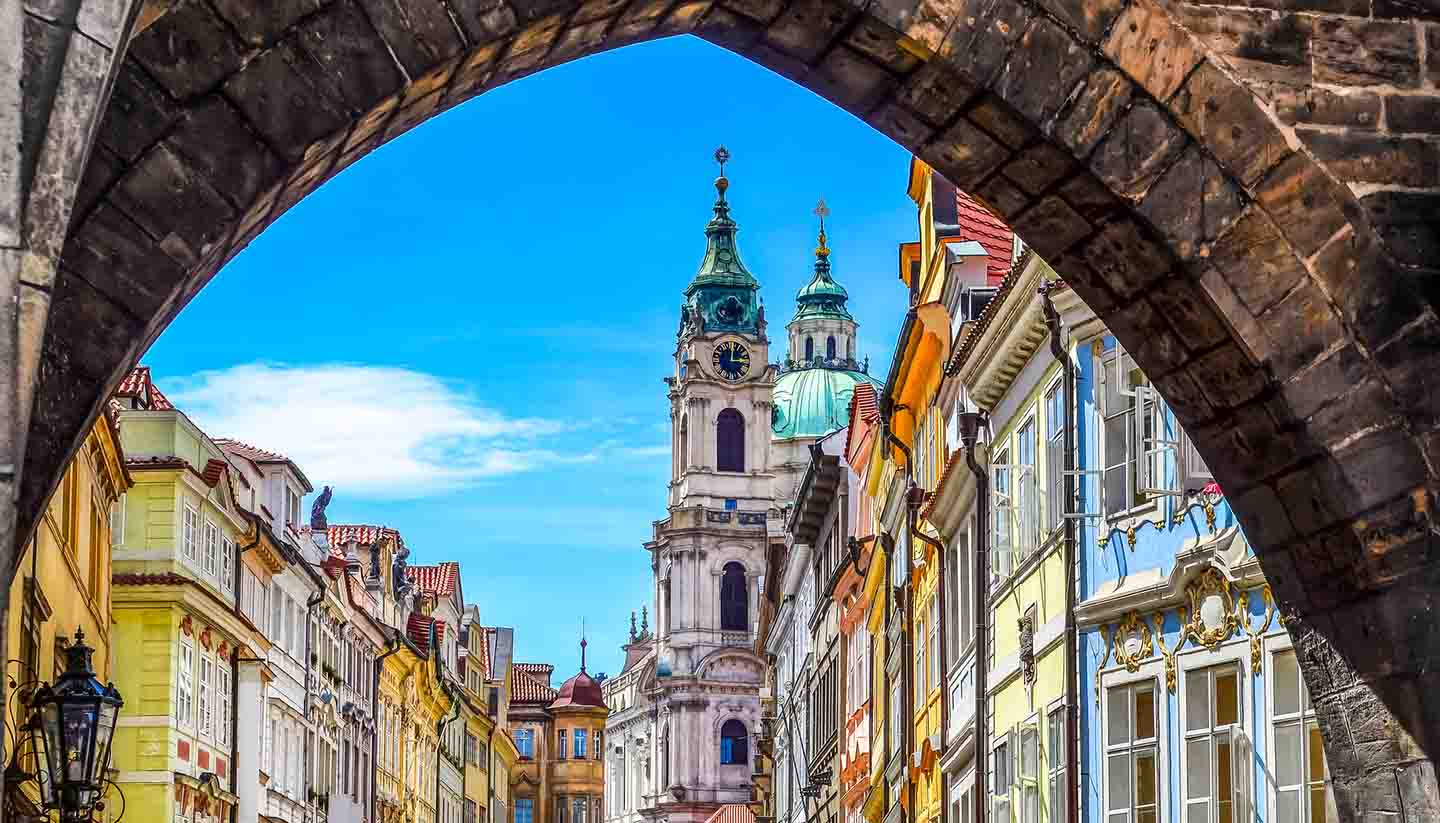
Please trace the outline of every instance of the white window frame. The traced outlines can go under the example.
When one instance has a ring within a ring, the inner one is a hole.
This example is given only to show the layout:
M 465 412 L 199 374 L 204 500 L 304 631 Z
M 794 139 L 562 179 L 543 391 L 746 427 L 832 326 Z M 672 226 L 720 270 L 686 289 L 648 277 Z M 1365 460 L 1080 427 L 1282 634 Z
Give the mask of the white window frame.
M 1168 811 L 1166 788 L 1168 773 L 1168 738 L 1166 733 L 1168 708 L 1167 694 L 1160 685 L 1163 674 L 1159 660 L 1143 666 L 1133 676 L 1123 669 L 1102 677 L 1102 700 L 1100 710 L 1102 761 L 1099 767 L 1101 787 L 1100 798 L 1100 823 L 1142 823 L 1135 799 L 1135 762 L 1149 752 L 1154 763 L 1155 775 L 1155 822 L 1163 821 Z M 1154 737 L 1135 739 L 1133 726 L 1136 715 L 1135 691 L 1147 685 L 1151 694 L 1154 717 Z M 1111 692 L 1124 691 L 1127 695 L 1127 740 L 1117 743 L 1112 740 L 1110 734 Z M 1110 763 L 1116 756 L 1127 760 L 1126 773 L 1125 806 L 1122 810 L 1113 806 Z
M 182 560 L 192 567 L 198 567 L 200 516 L 198 509 L 187 499 L 184 503 L 182 509 L 182 521 L 181 525 L 182 533 Z
M 1266 776 L 1269 819 L 1271 823 L 1308 823 L 1311 819 L 1313 801 L 1311 790 L 1315 787 L 1307 774 L 1310 749 L 1308 728 L 1316 719 L 1316 713 L 1309 699 L 1308 690 L 1297 664 L 1300 694 L 1300 711 L 1281 715 L 1275 709 L 1276 658 L 1294 654 L 1293 644 L 1288 635 L 1282 633 L 1265 638 L 1265 653 L 1268 666 L 1265 679 L 1266 737 Z M 1299 771 L 1300 783 L 1283 785 L 1279 783 L 1281 771 L 1276 731 L 1279 726 L 1298 725 L 1301 731 L 1299 750 L 1300 762 Z M 1321 758 L 1324 763 L 1324 785 L 1327 821 L 1339 820 L 1329 765 L 1322 746 Z M 1298 815 L 1289 821 L 1281 815 L 1279 794 L 1286 791 L 1294 791 L 1299 793 Z
M 175 712 L 177 725 L 184 729 L 193 729 L 195 699 L 195 684 L 194 680 L 195 660 L 195 645 L 192 639 L 182 634 L 177 645 L 176 698 Z
M 1248 708 L 1252 706 L 1249 674 L 1240 657 L 1240 649 L 1248 647 L 1244 644 L 1235 644 L 1232 648 L 1213 655 L 1198 656 L 1194 653 L 1182 656 L 1182 663 L 1192 661 L 1204 663 L 1187 667 L 1182 665 L 1178 674 L 1177 699 L 1180 739 L 1180 804 L 1182 820 L 1191 823 L 1191 807 L 1205 805 L 1207 823 L 1218 823 L 1218 805 L 1223 801 L 1218 796 L 1219 781 L 1218 752 L 1221 745 L 1230 746 L 1230 767 L 1232 820 L 1251 820 L 1253 804 L 1251 786 L 1254 762 L 1253 753 L 1245 727 Z M 1189 730 L 1189 695 L 1191 675 L 1202 674 L 1206 676 L 1208 698 L 1207 715 L 1214 710 L 1214 690 L 1217 670 L 1230 669 L 1236 673 L 1237 713 L 1236 723 L 1221 727 L 1212 717 L 1207 728 Z M 1206 795 L 1192 798 L 1189 782 L 1189 762 L 1191 744 L 1206 741 L 1208 769 Z

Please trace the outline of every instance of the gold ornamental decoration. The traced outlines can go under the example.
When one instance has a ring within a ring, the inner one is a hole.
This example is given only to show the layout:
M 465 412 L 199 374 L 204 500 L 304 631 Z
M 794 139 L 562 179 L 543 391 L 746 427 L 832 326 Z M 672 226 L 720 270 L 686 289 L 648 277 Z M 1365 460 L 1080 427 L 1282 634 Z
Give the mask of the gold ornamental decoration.
M 1137 672 L 1141 663 L 1150 658 L 1154 653 L 1152 632 L 1150 628 L 1136 611 L 1131 611 L 1124 618 L 1112 636 L 1112 644 L 1116 663 L 1124 666 L 1131 673 Z
M 1184 633 L 1198 644 L 1204 646 L 1212 652 L 1223 642 L 1231 637 L 1239 628 L 1240 618 L 1229 584 L 1217 569 L 1209 567 L 1186 587 L 1190 616 L 1189 622 L 1184 624 Z M 1210 615 L 1217 622 L 1212 626 L 1207 624 L 1205 606 L 1211 599 L 1219 597 L 1221 604 L 1220 613 Z
M 1168 648 L 1164 638 L 1164 611 L 1157 613 L 1153 619 L 1156 638 L 1159 644 L 1160 652 L 1165 662 L 1165 675 L 1167 692 L 1175 693 L 1177 680 L 1177 671 L 1176 656 L 1185 645 L 1188 635 L 1186 628 L 1187 609 L 1183 606 L 1177 609 L 1177 617 L 1180 628 L 1179 636 L 1176 646 L 1172 649 Z

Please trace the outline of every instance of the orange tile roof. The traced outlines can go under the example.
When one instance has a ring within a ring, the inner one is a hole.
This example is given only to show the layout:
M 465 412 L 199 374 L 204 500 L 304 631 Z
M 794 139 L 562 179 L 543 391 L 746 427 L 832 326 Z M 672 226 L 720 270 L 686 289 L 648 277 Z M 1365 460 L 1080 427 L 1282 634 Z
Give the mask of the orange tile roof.
M 755 823 L 756 819 L 754 814 L 746 804 L 726 804 L 717 809 L 704 823 Z
M 450 596 L 456 591 L 459 577 L 459 563 L 452 561 L 447 561 L 434 566 L 408 566 L 406 570 L 408 578 L 414 581 L 422 592 L 439 596 Z
M 957 189 L 956 194 L 957 219 L 961 230 L 960 239 L 977 241 L 986 251 L 988 256 L 987 269 L 988 285 L 998 285 L 1010 270 L 1013 253 L 1014 232 L 1006 223 L 969 195 Z
M 174 406 L 152 381 L 150 366 L 137 366 L 124 378 L 113 393 L 113 397 L 123 397 L 135 400 L 138 408 L 148 410 L 175 410 Z

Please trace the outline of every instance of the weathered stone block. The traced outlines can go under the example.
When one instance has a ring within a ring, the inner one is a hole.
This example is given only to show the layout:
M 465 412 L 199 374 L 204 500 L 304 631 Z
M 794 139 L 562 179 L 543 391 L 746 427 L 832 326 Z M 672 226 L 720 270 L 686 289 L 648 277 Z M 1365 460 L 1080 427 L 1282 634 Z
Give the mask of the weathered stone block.
M 1074 165 L 1074 161 L 1068 153 L 1047 142 L 1039 142 L 1026 149 L 1004 166 L 1002 171 L 1006 178 L 1031 195 L 1036 195 L 1049 188 L 1067 174 Z
M 1248 90 L 1225 75 L 1214 63 L 1207 61 L 1196 69 L 1172 102 L 1171 107 L 1184 128 L 1209 150 L 1247 188 L 1251 187 L 1290 152 L 1284 137 Z
M 1378 126 L 1380 118 L 1380 97 L 1372 93 L 1341 94 L 1322 88 L 1304 88 L 1298 89 L 1285 86 L 1276 86 L 1274 90 L 1274 101 L 1279 118 L 1289 124 L 1306 124 L 1340 126 L 1371 130 Z
M 964 0 L 959 10 L 956 20 L 940 49 L 939 55 L 983 86 L 990 86 L 1014 43 L 1024 31 L 1032 15 L 1024 5 L 1014 0 Z
M 1347 182 L 1363 182 L 1415 186 L 1433 186 L 1440 182 L 1440 150 L 1436 144 L 1420 138 L 1404 138 L 1357 132 L 1336 132 L 1297 128 L 1297 132 L 1304 142 L 1336 177 Z
M 1399 87 L 1417 87 L 1420 79 L 1419 45 L 1414 24 L 1331 17 L 1322 17 L 1315 20 L 1313 49 L 1315 81 L 1353 86 L 1388 85 Z
M 314 90 L 295 64 L 296 58 L 282 45 L 263 52 L 230 78 L 225 85 L 226 94 L 241 110 L 252 125 L 279 151 L 292 161 L 300 159 L 309 143 L 342 127 L 346 121 L 336 104 Z
M 1123 299 L 1128 299 L 1167 276 L 1173 268 L 1173 262 L 1163 246 L 1146 235 L 1145 231 L 1134 220 L 1119 218 L 1107 224 L 1087 242 L 1080 254 L 1089 267 L 1102 277 L 1113 291 Z
M 843 46 L 838 46 L 828 52 L 814 74 L 811 85 L 815 91 L 848 111 L 863 115 L 884 100 L 893 90 L 896 82 L 893 77 L 877 64 L 870 61 L 858 53 Z
M 1348 193 L 1332 180 L 1304 153 L 1293 153 L 1277 166 L 1257 188 L 1256 194 L 1262 206 L 1285 236 L 1303 256 L 1307 257 L 1317 251 L 1348 222 L 1341 205 Z
M 1062 107 L 1058 113 L 1052 131 L 1059 141 L 1070 148 L 1080 157 L 1086 157 L 1110 130 L 1132 97 L 1134 87 L 1121 72 L 1111 68 L 1099 68 L 1085 79 L 1084 84 Z
M 1062 20 L 1075 28 L 1083 37 L 1098 44 L 1123 7 L 1123 0 L 1041 0 L 1043 5 Z
M 1074 88 L 1089 71 L 1093 62 L 1089 49 L 1083 46 L 1056 24 L 1045 18 L 1035 18 L 1014 45 L 995 85 L 996 93 L 1031 123 L 1044 127 L 1067 99 Z M 1037 77 L 1047 78 L 1045 83 L 1034 82 Z
M 972 82 L 951 68 L 943 60 L 933 59 L 922 66 L 909 77 L 899 95 L 899 102 L 934 127 L 950 122 L 952 114 L 974 97 L 978 90 Z
M 1138 202 L 1168 166 L 1177 158 L 1188 142 L 1185 135 L 1166 114 L 1147 99 L 1134 104 L 1090 157 L 1089 164 L 1096 176 L 1116 194 Z
M 1175 164 L 1171 166 L 1150 190 L 1140 205 L 1139 212 L 1166 238 L 1175 254 L 1182 260 L 1190 260 L 1202 254 L 1209 244 L 1237 219 L 1243 207 L 1242 193 L 1213 160 L 1192 144 Z
M 967 120 L 961 119 L 939 136 L 926 148 L 924 155 L 931 167 L 939 171 L 951 182 L 963 189 L 975 188 L 983 178 L 1002 164 L 1011 152 Z
M 213 5 L 229 24 L 251 45 L 270 44 L 279 39 L 282 33 L 299 19 L 320 9 L 324 0 L 214 0 Z M 167 25 L 163 17 L 157 25 Z
M 176 98 L 184 99 L 209 90 L 239 68 L 248 50 L 231 34 L 231 30 L 203 0 L 179 0 L 161 20 L 132 39 L 128 47 L 128 55 L 132 56 Z
M 1071 246 L 1091 231 L 1089 224 L 1059 197 L 1052 195 L 1042 199 L 1025 212 L 1021 213 L 1013 223 L 1016 232 L 1045 259 L 1056 259 Z
M 1167 11 L 1152 0 L 1138 0 L 1127 7 L 1113 28 L 1104 45 L 1104 53 L 1159 101 L 1167 100 L 1176 92 L 1202 56 L 1199 45 L 1190 34 L 1176 25 Z
M 857 8 L 842 0 L 797 0 L 767 29 L 766 42 L 773 47 L 804 62 L 811 62 L 820 56 L 833 38 L 858 14 Z
M 1440 257 L 1440 193 L 1430 192 L 1376 191 L 1361 200 L 1385 246 L 1400 262 L 1417 266 L 1433 265 Z
M 369 19 L 410 77 L 419 77 L 435 64 L 458 55 L 465 45 L 443 2 L 439 0 L 359 0 Z
M 1212 246 L 1211 263 L 1223 276 L 1249 311 L 1257 316 L 1276 302 L 1306 274 L 1304 267 L 1296 256 L 1292 247 L 1262 210 L 1252 207 Z

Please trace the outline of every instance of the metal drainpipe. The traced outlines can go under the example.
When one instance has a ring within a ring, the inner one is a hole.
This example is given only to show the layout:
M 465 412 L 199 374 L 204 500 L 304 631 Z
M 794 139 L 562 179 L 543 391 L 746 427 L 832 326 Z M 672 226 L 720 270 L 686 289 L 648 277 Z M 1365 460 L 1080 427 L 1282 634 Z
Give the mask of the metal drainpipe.
M 1064 564 L 1066 585 L 1064 641 L 1065 668 L 1066 744 L 1067 803 L 1070 821 L 1078 820 L 1079 801 L 1078 776 L 1079 761 L 1078 730 L 1078 642 L 1075 612 L 1077 601 L 1077 569 L 1075 522 L 1062 511 Z M 1063 369 L 1062 396 L 1064 407 L 1064 426 L 1062 434 L 1065 473 L 1063 477 L 1064 501 L 1076 500 L 1074 467 L 1075 455 L 1075 375 L 1066 350 L 1060 338 L 1061 320 L 1047 287 L 1040 290 L 1046 323 L 1050 336 L 1050 350 Z
M 397 639 L 393 639 L 387 644 L 389 649 L 375 658 L 372 679 L 372 718 L 378 718 L 378 705 L 379 699 L 378 688 L 385 659 L 399 651 L 401 646 Z M 376 782 L 372 779 L 370 784 L 369 799 L 369 813 L 366 819 L 374 823 L 376 819 L 375 811 L 376 793 Z M 372 770 L 378 769 L 378 745 L 379 729 L 376 734 L 372 734 L 371 757 Z
M 974 456 L 979 427 L 984 422 L 978 413 L 968 412 L 961 415 L 961 436 L 968 466 L 976 478 L 976 506 L 977 520 L 974 577 L 977 594 L 975 601 L 975 711 L 974 715 L 975 761 L 974 775 L 975 793 L 975 821 L 986 821 L 988 776 L 987 772 L 988 746 L 987 709 L 988 651 L 989 521 L 988 476 Z

